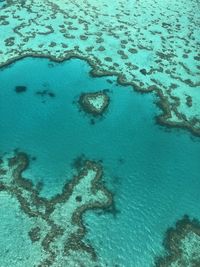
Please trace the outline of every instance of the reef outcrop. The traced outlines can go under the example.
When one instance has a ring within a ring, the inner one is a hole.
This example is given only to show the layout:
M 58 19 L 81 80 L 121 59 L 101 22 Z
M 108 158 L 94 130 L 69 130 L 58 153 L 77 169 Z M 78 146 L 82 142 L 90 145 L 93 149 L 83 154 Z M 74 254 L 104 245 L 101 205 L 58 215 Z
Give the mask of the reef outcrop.
M 163 244 L 166 250 L 166 255 L 157 258 L 155 265 L 157 267 L 168 267 L 172 266 L 191 267 L 196 267 L 200 266 L 200 222 L 195 219 L 190 219 L 186 214 L 182 219 L 177 221 L 175 227 L 170 228 L 167 230 Z
M 12 197 L 20 207 L 20 212 L 26 215 L 26 220 L 31 223 L 32 227 L 28 230 L 27 237 L 32 241 L 32 249 L 34 252 L 34 246 L 39 246 L 41 251 L 41 257 L 38 259 L 35 258 L 34 266 L 95 266 L 97 258 L 95 251 L 91 245 L 84 242 L 83 240 L 86 230 L 82 220 L 82 216 L 85 211 L 93 209 L 107 209 L 112 203 L 112 195 L 100 182 L 102 176 L 103 170 L 101 165 L 93 161 L 85 161 L 78 174 L 74 176 L 70 182 L 65 185 L 61 193 L 49 199 L 40 196 L 39 192 L 31 181 L 23 177 L 22 174 L 27 168 L 29 164 L 28 156 L 25 153 L 17 152 L 13 155 L 8 157 L 4 157 L 0 164 L 0 194 L 5 191 L 4 198 L 4 202 L 7 198 Z M 26 259 L 19 259 L 23 266 L 26 266 Z M 15 261 L 20 261 L 16 257 Z
M 79 103 L 82 109 L 86 112 L 95 116 L 102 115 L 104 115 L 103 114 L 107 108 L 110 100 L 108 95 L 103 91 L 98 91 L 100 92 L 90 93 L 82 93 L 79 99 Z

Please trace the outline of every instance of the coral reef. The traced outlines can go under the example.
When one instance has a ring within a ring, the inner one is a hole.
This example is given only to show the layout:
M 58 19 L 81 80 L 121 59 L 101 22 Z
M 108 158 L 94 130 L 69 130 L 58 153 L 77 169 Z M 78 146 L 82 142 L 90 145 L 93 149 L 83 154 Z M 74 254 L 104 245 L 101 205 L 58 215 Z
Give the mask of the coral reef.
M 135 1 L 123 0 L 115 2 L 87 0 L 70 1 L 66 0 L 29 0 L 25 1 L 11 0 L 0 6 L 1 17 L 0 24 L 1 35 L 0 46 L 0 65 L 3 66 L 13 61 L 26 56 L 39 56 L 48 57 L 54 60 L 61 61 L 73 57 L 77 57 L 87 60 L 93 68 L 91 74 L 96 76 L 107 75 L 117 75 L 120 83 L 132 85 L 137 90 L 141 92 L 148 92 L 155 91 L 159 99 L 158 103 L 164 113 L 158 118 L 158 122 L 165 125 L 182 127 L 191 130 L 195 135 L 200 135 L 200 111 L 199 107 L 200 97 L 199 89 L 200 85 L 200 46 L 199 37 L 200 9 L 198 1 L 192 0 L 189 5 L 187 0 L 177 0 L 172 7 L 171 0 L 160 1 L 154 0 L 145 0 Z
M 79 103 L 82 108 L 85 112 L 89 113 L 95 116 L 100 115 L 102 115 L 105 111 L 109 104 L 109 98 L 107 94 L 105 92 L 101 91 L 100 92 L 90 93 L 82 93 L 79 99 Z
M 22 176 L 22 172 L 27 169 L 29 162 L 28 156 L 25 153 L 17 152 L 10 157 L 5 157 L 1 160 L 0 167 L 0 193 L 5 192 L 4 199 L 10 197 L 14 199 L 19 205 L 21 212 L 27 216 L 27 221 L 31 221 L 32 225 L 27 234 L 31 241 L 33 251 L 35 245 L 39 246 L 41 250 L 41 259 L 35 259 L 34 266 L 97 266 L 97 256 L 94 250 L 90 244 L 86 244 L 83 240 L 86 230 L 82 220 L 82 216 L 85 211 L 92 209 L 107 209 L 112 203 L 112 196 L 99 181 L 101 179 L 103 171 L 101 165 L 93 161 L 85 161 L 78 174 L 68 183 L 64 187 L 61 193 L 49 199 L 40 196 L 38 189 L 34 186 L 32 182 Z
M 200 222 L 195 219 L 191 220 L 186 214 L 182 219 L 176 222 L 175 228 L 170 228 L 167 230 L 163 245 L 164 245 L 167 254 L 165 256 L 157 258 L 155 265 L 157 267 L 168 267 L 172 266 L 179 267 L 196 267 L 200 266 Z

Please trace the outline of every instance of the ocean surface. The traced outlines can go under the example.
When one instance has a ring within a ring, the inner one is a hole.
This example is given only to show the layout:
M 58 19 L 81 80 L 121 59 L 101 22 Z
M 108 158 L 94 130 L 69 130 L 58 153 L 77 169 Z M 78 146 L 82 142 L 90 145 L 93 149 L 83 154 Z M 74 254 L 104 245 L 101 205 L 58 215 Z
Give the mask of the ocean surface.
M 200 219 L 200 139 L 183 130 L 171 129 L 157 125 L 154 118 L 161 113 L 156 104 L 156 96 L 152 94 L 141 94 L 134 91 L 132 87 L 118 85 L 115 77 L 108 77 L 94 78 L 88 73 L 91 69 L 87 62 L 75 58 L 58 64 L 47 59 L 35 58 L 26 58 L 0 69 L 0 154 L 11 153 L 15 148 L 25 152 L 36 160 L 30 161 L 30 168 L 23 174 L 35 183 L 43 182 L 44 186 L 40 195 L 49 198 L 60 192 L 66 181 L 71 179 L 74 172 L 73 163 L 76 158 L 83 155 L 87 159 L 102 160 L 104 171 L 103 181 L 108 189 L 114 193 L 115 210 L 105 212 L 101 210 L 87 212 L 84 216 L 84 221 L 88 231 L 85 239 L 93 245 L 103 266 L 138 267 L 148 267 L 153 266 L 154 258 L 163 252 L 162 241 L 166 230 L 185 214 Z M 108 88 L 111 101 L 109 107 L 104 116 L 91 122 L 91 117 L 81 111 L 77 101 L 82 92 L 94 92 Z M 15 230 L 9 234 L 13 239 L 13 243 L 9 244 L 13 257 L 18 254 L 21 247 L 17 246 L 17 236 L 18 225 L 14 225 L 10 219 L 11 228 Z M 0 252 L 5 245 L 5 233 L 0 232 Z M 16 86 L 26 86 L 26 92 L 16 93 Z M 0 267 L 5 265 L 7 255 L 0 259 Z

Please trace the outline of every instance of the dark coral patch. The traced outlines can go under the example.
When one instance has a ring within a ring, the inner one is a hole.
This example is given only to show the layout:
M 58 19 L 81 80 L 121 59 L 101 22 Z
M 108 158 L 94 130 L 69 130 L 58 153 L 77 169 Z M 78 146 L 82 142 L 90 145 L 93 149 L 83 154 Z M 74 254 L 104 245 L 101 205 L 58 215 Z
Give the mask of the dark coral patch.
M 18 93 L 22 93 L 27 91 L 27 87 L 25 86 L 20 85 L 15 87 L 15 92 Z
M 77 202 L 81 202 L 82 200 L 82 198 L 79 194 L 77 197 L 76 195 L 76 200 Z

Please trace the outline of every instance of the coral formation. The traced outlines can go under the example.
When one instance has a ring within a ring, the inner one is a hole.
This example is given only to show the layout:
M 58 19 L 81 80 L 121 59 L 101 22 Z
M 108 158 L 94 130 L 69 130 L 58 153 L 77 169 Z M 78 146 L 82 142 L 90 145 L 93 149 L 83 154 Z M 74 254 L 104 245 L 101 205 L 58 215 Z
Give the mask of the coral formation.
M 200 222 L 195 219 L 191 220 L 186 214 L 182 219 L 176 222 L 175 228 L 170 228 L 167 230 L 165 238 L 163 243 L 167 253 L 165 256 L 157 258 L 155 266 L 158 267 L 168 267 L 172 266 L 183 267 L 196 267 L 200 266 Z
M 8 195 L 4 195 L 5 199 L 11 197 L 15 199 L 19 205 L 22 212 L 27 216 L 27 220 L 31 221 L 32 227 L 27 233 L 32 243 L 33 251 L 35 245 L 39 246 L 41 250 L 41 259 L 35 259 L 35 266 L 76 266 L 75 262 L 78 261 L 82 263 L 77 266 L 95 266 L 97 258 L 95 251 L 91 246 L 83 241 L 86 229 L 82 221 L 82 216 L 85 211 L 92 209 L 107 209 L 112 203 L 112 195 L 99 182 L 102 176 L 102 166 L 93 161 L 85 161 L 83 166 L 79 171 L 78 175 L 74 176 L 72 180 L 63 187 L 63 192 L 49 199 L 40 196 L 38 191 L 31 181 L 22 177 L 22 172 L 27 169 L 29 162 L 28 156 L 24 153 L 20 152 L 16 152 L 12 157 L 4 157 L 0 165 L 0 193 L 4 192 Z
M 109 104 L 109 98 L 107 94 L 105 92 L 101 91 L 100 92 L 90 93 L 82 93 L 79 99 L 79 103 L 82 108 L 85 112 L 89 113 L 95 116 L 100 115 L 102 115 L 105 111 Z
M 66 0 L 30 0 L 24 1 L 15 0 L 9 1 L 0 7 L 1 16 L 0 25 L 1 32 L 0 49 L 0 65 L 3 66 L 13 61 L 26 56 L 43 56 L 59 61 L 75 57 L 86 59 L 93 67 L 92 74 L 97 76 L 106 75 L 117 75 L 120 83 L 132 85 L 137 90 L 143 92 L 155 91 L 160 100 L 159 105 L 164 112 L 158 119 L 159 123 L 167 125 L 187 128 L 195 134 L 200 135 L 200 111 L 199 107 L 200 97 L 199 89 L 200 85 L 200 47 L 199 40 L 200 32 L 199 28 L 200 20 L 199 3 L 195 0 L 190 1 L 190 6 L 186 0 L 177 0 L 172 7 L 171 0 L 160 1 L 154 0 L 145 0 L 135 1 L 123 0 L 115 2 L 87 0 L 70 1 Z

